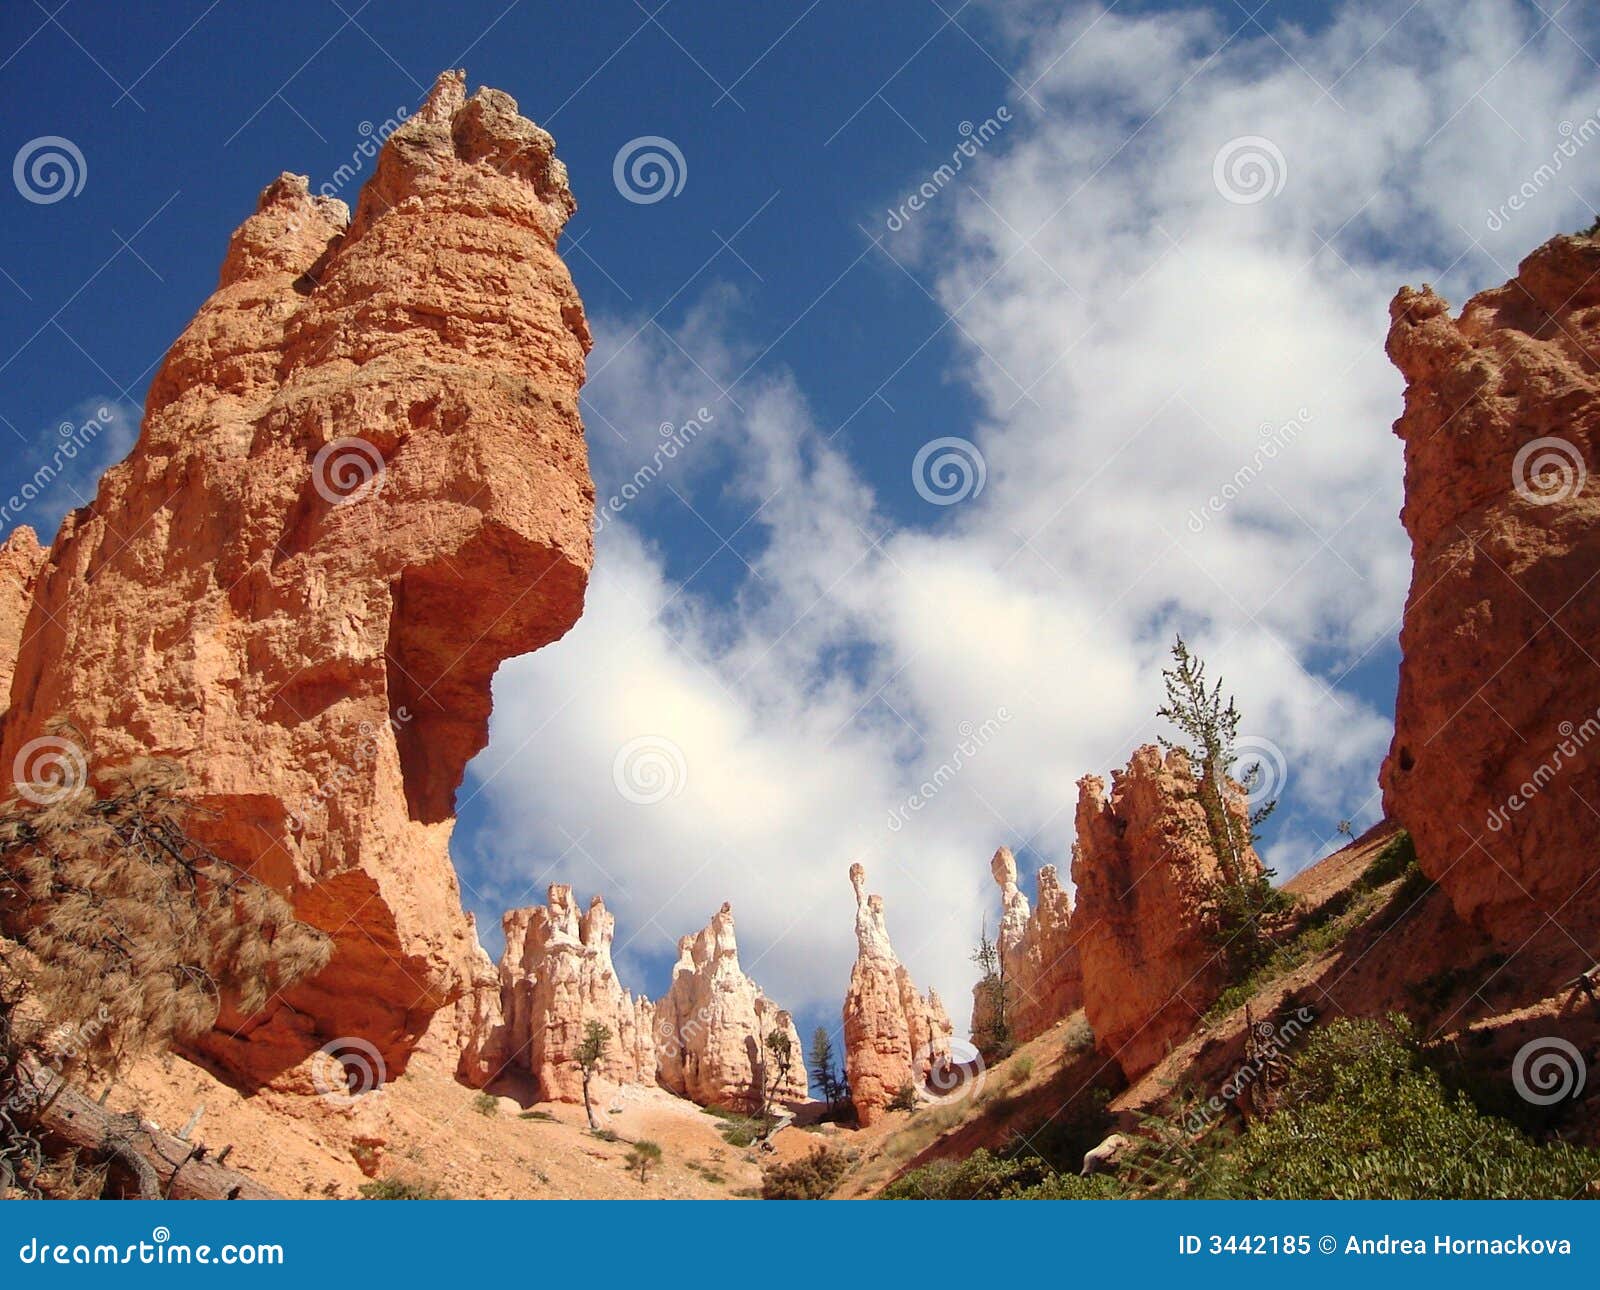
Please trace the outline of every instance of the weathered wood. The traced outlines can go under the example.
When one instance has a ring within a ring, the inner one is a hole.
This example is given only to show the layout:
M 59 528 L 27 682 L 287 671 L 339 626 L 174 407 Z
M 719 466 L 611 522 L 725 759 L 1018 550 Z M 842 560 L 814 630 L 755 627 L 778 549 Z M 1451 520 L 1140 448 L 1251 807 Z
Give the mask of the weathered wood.
M 221 1157 L 213 1158 L 205 1147 L 189 1143 L 144 1123 L 136 1115 L 112 1113 L 38 1064 L 25 1060 L 21 1074 L 39 1091 L 38 1103 L 44 1107 L 35 1130 L 51 1153 L 75 1150 L 87 1158 L 109 1163 L 113 1177 L 135 1195 L 148 1199 L 164 1197 L 176 1199 L 278 1199 L 278 1195 L 247 1174 L 225 1167 Z

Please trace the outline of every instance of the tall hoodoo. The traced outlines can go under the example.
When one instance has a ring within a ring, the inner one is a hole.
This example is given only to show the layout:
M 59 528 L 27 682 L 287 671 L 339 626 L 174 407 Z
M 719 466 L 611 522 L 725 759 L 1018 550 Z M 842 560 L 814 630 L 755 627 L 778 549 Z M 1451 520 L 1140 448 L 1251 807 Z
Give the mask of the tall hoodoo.
M 1009 849 L 1001 846 L 991 860 L 991 873 L 1001 893 L 1002 910 L 995 941 L 1003 985 L 1006 1033 L 1013 1043 L 1027 1042 L 1082 1005 L 1081 965 L 1071 926 L 1071 901 L 1059 883 L 1054 865 L 1042 867 L 1038 876 L 1039 907 L 1033 910 L 1018 884 L 1015 858 Z M 994 1034 L 996 991 L 992 984 L 980 981 L 975 987 L 971 1032 L 976 1042 Z
M 582 1072 L 576 1059 L 588 1022 L 599 1022 L 610 1034 L 597 1074 L 614 1085 L 655 1083 L 654 1010 L 648 999 L 636 998 L 619 984 L 611 956 L 615 920 L 597 894 L 581 916 L 569 885 L 555 883 L 548 888 L 547 905 L 510 910 L 503 917 L 506 948 L 501 962 L 500 1003 L 504 1031 L 486 1041 L 503 1064 L 533 1073 L 542 1099 L 575 1102 L 582 1099 Z
M 935 991 L 920 995 L 904 965 L 896 958 L 885 926 L 882 896 L 866 894 L 864 867 L 857 862 L 851 866 L 850 877 L 856 900 L 856 929 L 858 952 L 843 1010 L 846 1071 L 859 1121 L 864 1127 L 877 1121 L 902 1086 L 924 1086 L 931 1068 L 949 1060 L 952 1025 Z
M 658 1078 L 664 1088 L 701 1104 L 750 1110 L 760 1107 L 770 1079 L 776 1082 L 772 1090 L 776 1103 L 803 1100 L 808 1094 L 805 1053 L 791 1015 L 775 1006 L 740 968 L 731 905 L 726 902 L 699 934 L 682 938 L 669 992 L 655 1007 Z M 776 1031 L 790 1040 L 791 1064 L 788 1075 L 779 1082 L 767 1040 Z
M 1096 775 L 1080 779 L 1072 875 L 1079 900 L 1070 925 L 1081 959 L 1083 1003 L 1100 1051 L 1114 1058 L 1131 1080 L 1157 1063 L 1173 1043 L 1189 1032 L 1227 983 L 1211 901 L 1225 872 L 1212 845 L 1188 758 L 1178 749 L 1167 753 L 1150 744 L 1137 749 L 1125 771 L 1113 772 L 1110 796 Z M 1247 873 L 1258 873 L 1261 865 L 1249 847 L 1241 859 Z M 1246 810 L 1242 802 L 1233 802 L 1230 809 Z
M 353 216 L 295 175 L 280 176 L 230 241 L 218 288 L 173 346 L 152 384 L 137 446 L 102 478 L 94 503 L 69 514 L 35 581 L 15 665 L 0 765 L 64 719 L 82 734 L 90 777 L 143 754 L 178 760 L 209 817 L 206 842 L 288 894 L 299 917 L 333 934 L 336 952 L 325 971 L 252 1019 L 225 1013 L 209 1047 L 218 1061 L 265 1079 L 339 1036 L 375 1043 L 394 1074 L 435 1010 L 459 996 L 473 974 L 474 946 L 446 850 L 463 766 L 486 741 L 491 678 L 500 661 L 557 640 L 579 617 L 591 558 L 592 491 L 577 403 L 590 338 L 574 286 L 554 247 L 574 204 L 551 138 L 494 89 L 466 98 L 463 73 L 450 72 L 381 149 Z
M 1437 881 L 1461 916 L 1505 945 L 1519 946 L 1550 916 L 1571 939 L 1575 957 L 1592 953 L 1600 930 L 1600 890 L 1592 804 L 1600 803 L 1600 674 L 1593 663 L 1600 616 L 1595 580 L 1600 571 L 1600 310 L 1600 241 L 1585 237 L 1556 237 L 1525 258 L 1512 281 L 1470 299 L 1457 321 L 1433 291 L 1403 289 L 1392 302 L 1388 354 L 1407 380 L 1404 411 L 1393 428 L 1405 444 L 1406 492 L 1402 517 L 1415 563 L 1399 641 L 1403 651 L 1393 743 L 1381 775 L 1386 812 L 1411 831 L 1423 872 Z

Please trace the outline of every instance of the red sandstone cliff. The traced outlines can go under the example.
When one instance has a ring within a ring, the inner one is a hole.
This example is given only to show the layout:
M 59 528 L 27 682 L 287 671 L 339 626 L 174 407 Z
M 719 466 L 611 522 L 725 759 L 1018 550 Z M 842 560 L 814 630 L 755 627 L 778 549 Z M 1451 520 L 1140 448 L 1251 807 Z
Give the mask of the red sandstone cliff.
M 1007 1029 L 1012 1042 L 1021 1043 L 1033 1038 L 1082 1005 L 1082 969 L 1073 927 L 1071 899 L 1059 884 L 1055 866 L 1043 866 L 1038 873 L 1039 906 L 1034 910 L 1018 886 L 1016 861 L 1009 848 L 1001 847 L 991 860 L 991 872 L 1001 892 L 1002 912 L 995 943 L 1003 972 Z M 980 982 L 975 988 L 971 1032 L 975 1038 L 992 1032 L 993 991 Z
M 1394 740 L 1381 776 L 1386 810 L 1412 833 L 1422 869 L 1446 891 L 1459 915 L 1505 944 L 1518 945 L 1549 916 L 1590 954 L 1600 931 L 1600 856 L 1593 845 L 1600 802 L 1600 673 L 1594 661 L 1600 616 L 1594 581 L 1600 570 L 1600 488 L 1593 477 L 1600 432 L 1600 242 L 1586 237 L 1557 237 L 1526 257 L 1512 281 L 1470 299 L 1457 321 L 1433 292 L 1403 289 L 1392 303 L 1388 353 L 1407 379 L 1405 409 L 1394 430 L 1405 443 L 1406 499 L 1401 516 L 1412 543 L 1414 570 L 1400 637 L 1403 654 Z
M 1151 1067 L 1198 1021 L 1227 982 L 1209 905 L 1224 873 L 1212 847 L 1188 759 L 1179 750 L 1166 753 L 1149 744 L 1136 750 L 1126 770 L 1113 772 L 1110 796 L 1098 776 L 1080 779 L 1072 876 L 1079 901 L 1070 921 L 1081 961 L 1083 1004 L 1101 1052 L 1116 1059 L 1130 1080 Z M 1241 862 L 1246 872 L 1260 872 L 1257 856 L 1248 848 Z
M 93 503 L 69 515 L 29 589 L 0 585 L 0 624 L 26 602 L 0 756 L 6 766 L 62 718 L 83 734 L 89 775 L 147 754 L 181 762 L 191 790 L 212 813 L 208 842 L 288 895 L 299 917 L 333 934 L 336 950 L 326 971 L 250 1019 L 225 1012 L 210 1053 L 243 1074 L 266 1080 L 336 1036 L 375 1043 L 395 1074 L 433 1013 L 465 990 L 476 954 L 447 853 L 455 792 L 467 760 L 485 744 L 492 674 L 502 660 L 554 641 L 579 617 L 591 558 L 592 490 L 577 402 L 589 337 L 575 288 L 554 247 L 574 204 L 550 138 L 493 89 L 465 98 L 462 73 L 445 74 L 428 102 L 385 142 L 353 216 L 288 174 L 271 184 L 229 245 L 218 288 L 172 348 L 152 384 L 139 438 L 128 459 L 105 474 Z M 6 570 L 31 566 L 22 529 L 6 543 Z

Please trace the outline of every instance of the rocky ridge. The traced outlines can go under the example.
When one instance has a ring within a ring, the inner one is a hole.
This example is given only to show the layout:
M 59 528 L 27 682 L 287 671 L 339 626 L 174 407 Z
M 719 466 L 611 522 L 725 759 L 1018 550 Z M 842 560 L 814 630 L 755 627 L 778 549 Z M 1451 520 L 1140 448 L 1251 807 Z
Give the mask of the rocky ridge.
M 1130 1080 L 1156 1064 L 1174 1042 L 1189 1032 L 1228 982 L 1215 937 L 1218 929 L 1209 903 L 1224 874 L 1210 840 L 1189 760 L 1181 751 L 1146 745 L 1135 751 L 1126 769 L 1113 773 L 1109 796 L 1101 778 L 1090 775 L 1080 780 L 1072 874 L 1079 903 L 1070 920 L 1081 963 L 1083 1006 L 1101 1052 L 1116 1059 Z M 1249 847 L 1239 861 L 1243 871 L 1260 873 L 1259 860 Z

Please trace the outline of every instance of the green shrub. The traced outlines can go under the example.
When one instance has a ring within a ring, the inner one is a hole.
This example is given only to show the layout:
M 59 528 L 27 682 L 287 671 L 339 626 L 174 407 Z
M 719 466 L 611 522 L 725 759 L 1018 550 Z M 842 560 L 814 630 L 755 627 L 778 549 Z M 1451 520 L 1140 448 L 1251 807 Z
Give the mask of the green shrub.
M 705 1112 L 725 1122 L 718 1128 L 723 1140 L 732 1146 L 741 1148 L 752 1146 L 766 1134 L 776 1122 L 776 1117 L 763 1117 L 723 1107 L 704 1107 Z
M 818 1200 L 830 1197 L 856 1155 L 817 1145 L 802 1159 L 769 1167 L 762 1172 L 761 1198 L 772 1200 Z
M 900 1087 L 887 1105 L 887 1110 L 909 1111 L 915 1111 L 918 1105 L 916 1091 L 912 1084 L 906 1083 Z
M 1114 1179 L 1103 1175 L 1083 1180 L 1074 1173 L 1057 1173 L 1036 1156 L 1008 1158 L 980 1149 L 962 1161 L 939 1160 L 906 1173 L 883 1190 L 880 1199 L 917 1200 L 1076 1199 L 1112 1198 L 1122 1194 Z
M 474 1111 L 486 1117 L 497 1117 L 499 1113 L 499 1102 L 495 1096 L 486 1092 L 479 1092 L 474 1098 L 472 1104 Z
M 360 1186 L 359 1191 L 364 1200 L 431 1200 L 451 1198 L 435 1180 L 421 1178 L 403 1178 L 396 1176 L 388 1176 Z
M 1094 1031 L 1085 1014 L 1080 1011 L 1073 1016 L 1063 1033 L 1064 1048 L 1070 1053 L 1084 1052 L 1092 1048 L 1095 1042 Z
M 1416 853 L 1414 843 L 1407 831 L 1400 829 L 1366 867 L 1357 885 L 1369 890 L 1386 884 L 1405 875 L 1416 863 Z
M 1281 1107 L 1206 1159 L 1188 1194 L 1213 1198 L 1338 1199 L 1394 1199 L 1565 1198 L 1582 1194 L 1600 1173 L 1600 1153 L 1559 1143 L 1539 1146 L 1505 1121 L 1481 1113 L 1464 1094 L 1450 1092 L 1425 1061 L 1404 1018 L 1393 1018 L 1388 1026 L 1372 1021 L 1337 1020 L 1315 1034 L 1292 1066 Z
M 642 1139 L 633 1143 L 625 1162 L 629 1169 L 638 1173 L 641 1186 L 646 1182 L 648 1170 L 660 1162 L 662 1155 L 662 1148 L 653 1141 Z
M 558 1122 L 555 1116 L 544 1110 L 528 1110 L 520 1113 L 518 1118 L 525 1121 Z
M 1143 1124 L 1116 1176 L 1076 1177 L 1065 1143 L 1052 1151 L 1044 1127 L 996 1154 L 981 1150 L 962 1161 L 938 1161 L 909 1172 L 884 1190 L 886 1199 L 1085 1199 L 1120 1195 L 1217 1199 L 1392 1199 L 1567 1198 L 1588 1194 L 1600 1175 L 1600 1152 L 1555 1141 L 1541 1146 L 1506 1120 L 1487 1114 L 1433 1070 L 1404 1018 L 1393 1017 L 1387 1024 L 1369 1020 L 1335 1020 L 1312 1035 L 1277 1091 L 1277 1110 L 1240 1130 L 1229 1119 L 1215 1125 L 1198 1140 L 1175 1121 L 1152 1117 Z M 1085 1120 L 1069 1150 L 1078 1151 L 1094 1125 Z

